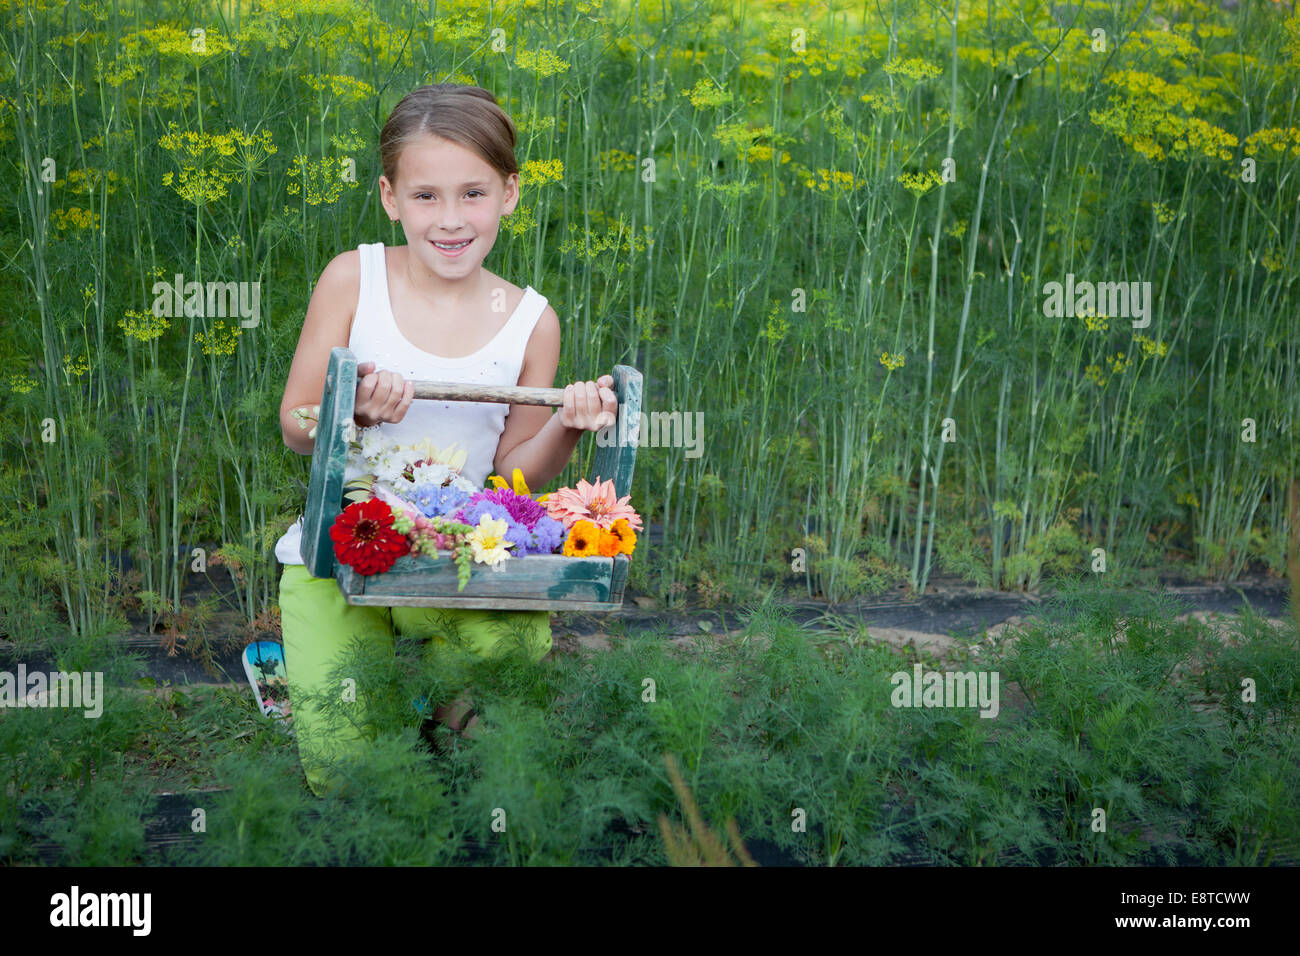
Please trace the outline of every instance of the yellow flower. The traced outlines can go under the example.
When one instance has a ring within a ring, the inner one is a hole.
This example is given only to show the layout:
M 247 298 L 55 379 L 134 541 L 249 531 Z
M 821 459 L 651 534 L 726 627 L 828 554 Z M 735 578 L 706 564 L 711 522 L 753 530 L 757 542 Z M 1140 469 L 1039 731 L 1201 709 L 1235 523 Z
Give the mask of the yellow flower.
M 34 390 L 38 384 L 37 380 L 29 376 L 22 373 L 10 373 L 8 380 L 10 391 L 16 394 L 25 394 Z
M 215 329 L 209 333 L 196 333 L 195 340 L 201 345 L 203 353 L 207 355 L 230 355 L 235 352 L 238 338 L 242 331 L 238 323 L 233 323 L 231 327 L 227 328 L 224 321 L 217 320 Z
M 557 159 L 542 161 L 527 161 L 524 165 L 521 177 L 521 185 L 540 186 L 554 182 L 558 182 L 563 179 L 564 169 L 562 160 Z
M 905 366 L 905 358 L 903 353 L 891 354 L 887 352 L 881 352 L 880 359 L 881 364 L 888 370 L 892 371 Z
M 510 556 L 507 549 L 515 544 L 504 537 L 508 526 L 505 519 L 494 519 L 483 513 L 478 524 L 468 538 L 475 562 L 491 565 L 496 565 Z
M 541 77 L 546 77 L 569 70 L 569 63 L 557 57 L 552 51 L 546 50 L 529 51 L 521 50 L 516 54 L 515 61 L 516 65 L 523 69 L 531 70 Z
M 1134 339 L 1140 346 L 1144 354 L 1148 356 L 1164 357 L 1168 352 L 1168 346 L 1166 343 L 1153 340 L 1142 334 L 1138 334 Z
M 75 230 L 77 231 L 96 228 L 100 220 L 99 214 L 79 207 L 70 207 L 66 209 L 56 209 L 52 214 L 51 219 L 56 231 Z
M 597 158 L 602 171 L 609 169 L 624 172 L 633 170 L 635 166 L 636 156 L 616 148 L 612 148 L 599 154 Z
M 617 552 L 629 555 L 633 553 L 637 539 L 636 533 L 629 525 L 627 519 L 619 518 L 612 524 L 609 534 L 616 536 L 618 540 Z
M 781 313 L 781 304 L 777 303 L 771 310 L 767 318 L 765 328 L 759 334 L 769 340 L 773 345 L 785 338 L 789 328 L 789 323 Z
M 724 105 L 732 99 L 731 95 L 708 78 L 701 78 L 694 87 L 683 94 L 687 97 L 695 108 L 700 109 Z
M 169 323 L 165 317 L 156 316 L 150 311 L 126 310 L 125 314 L 128 318 L 117 323 L 129 338 L 137 339 L 142 342 L 147 342 L 159 337 L 169 327 Z
M 301 74 L 300 78 L 306 85 L 319 92 L 329 89 L 332 96 L 339 99 L 344 103 L 358 102 L 373 96 L 375 92 L 372 86 L 349 75 L 333 75 L 325 74 L 319 75 Z
M 571 529 L 563 547 L 563 555 L 570 557 L 582 557 L 595 556 L 599 554 L 600 530 L 592 521 L 584 519 L 576 522 Z
M 341 157 L 330 157 L 315 159 L 299 154 L 295 158 L 288 172 L 290 179 L 286 189 L 290 194 L 297 195 L 301 192 L 303 183 L 298 180 L 305 177 L 307 190 L 305 194 L 306 201 L 313 205 L 327 205 L 333 203 L 341 194 L 345 186 L 354 189 L 360 187 L 358 182 L 344 180 L 345 159 Z
M 901 75 L 917 81 L 932 78 L 943 73 L 943 68 L 930 63 L 921 58 L 913 58 L 893 60 L 885 64 L 882 68 L 885 73 L 892 75 Z
M 74 361 L 69 353 L 65 353 L 64 358 L 64 370 L 66 374 L 73 375 L 79 377 L 89 370 L 89 364 L 83 357 L 79 357 Z
M 1300 129 L 1290 127 L 1285 129 L 1277 128 L 1264 128 L 1250 135 L 1244 142 L 1244 153 L 1248 156 L 1255 156 L 1263 146 L 1268 149 L 1275 155 L 1266 158 L 1282 158 L 1289 148 L 1291 157 L 1300 157 Z
M 520 204 L 515 211 L 504 219 L 504 224 L 507 230 L 514 236 L 520 236 L 537 225 L 533 207 Z
M 1097 315 L 1095 312 L 1091 314 L 1086 314 L 1082 316 L 1086 326 L 1089 331 L 1098 331 L 1103 332 L 1108 331 L 1108 316 L 1104 315 Z
M 933 169 L 922 174 L 904 173 L 897 177 L 897 182 L 903 184 L 905 188 L 919 198 L 935 186 L 939 185 L 942 180 L 940 174 Z

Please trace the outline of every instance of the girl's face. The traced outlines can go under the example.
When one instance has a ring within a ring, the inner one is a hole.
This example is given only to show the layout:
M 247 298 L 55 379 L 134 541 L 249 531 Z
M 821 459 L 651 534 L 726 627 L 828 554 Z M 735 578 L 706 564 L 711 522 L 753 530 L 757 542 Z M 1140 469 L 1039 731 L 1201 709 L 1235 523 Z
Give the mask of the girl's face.
M 473 277 L 495 243 L 501 217 L 512 212 L 518 201 L 518 174 L 511 174 L 504 183 L 499 173 L 473 152 L 460 145 L 429 134 L 405 147 L 399 156 L 396 187 L 381 175 L 381 199 L 390 216 L 400 219 L 410 250 L 431 272 L 448 279 Z M 443 251 L 434 245 L 469 241 L 463 248 Z

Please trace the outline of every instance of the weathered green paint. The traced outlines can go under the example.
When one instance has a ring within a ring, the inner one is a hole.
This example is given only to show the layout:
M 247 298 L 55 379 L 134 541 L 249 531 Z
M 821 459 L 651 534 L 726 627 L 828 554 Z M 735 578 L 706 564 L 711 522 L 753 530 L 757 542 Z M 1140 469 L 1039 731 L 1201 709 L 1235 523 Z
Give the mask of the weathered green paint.
M 329 531 L 339 513 L 349 443 L 355 427 L 352 420 L 356 390 L 356 356 L 346 347 L 334 347 L 331 351 L 320 407 L 303 528 L 301 554 L 309 573 L 317 577 L 333 576 L 336 560 Z
M 475 563 L 468 586 L 458 593 L 456 567 L 444 551 L 436 560 L 426 556 L 405 556 L 384 574 L 362 575 L 336 561 L 329 531 L 340 511 L 349 442 L 355 433 L 352 416 L 355 397 L 357 359 L 350 349 L 335 346 L 331 352 L 322 399 L 304 523 L 302 557 L 310 573 L 317 577 L 335 576 L 347 602 L 356 605 L 500 608 L 510 610 L 616 610 L 621 606 L 629 565 L 629 556 L 569 558 L 558 555 L 536 555 L 507 559 L 500 572 Z M 631 366 L 619 365 L 613 369 L 614 387 L 628 431 L 626 444 L 619 444 L 618 423 L 609 432 L 614 444 L 596 449 L 589 481 L 613 479 L 618 496 L 630 495 L 635 463 L 643 385 L 642 375 Z
M 630 366 L 616 365 L 613 371 L 614 388 L 619 404 L 619 416 L 626 422 L 627 440 L 626 444 L 620 444 L 619 422 L 613 426 L 611 434 L 614 443 L 607 447 L 598 446 L 594 456 L 589 481 L 613 479 L 618 497 L 631 494 L 631 490 L 638 444 L 643 380 L 641 373 Z

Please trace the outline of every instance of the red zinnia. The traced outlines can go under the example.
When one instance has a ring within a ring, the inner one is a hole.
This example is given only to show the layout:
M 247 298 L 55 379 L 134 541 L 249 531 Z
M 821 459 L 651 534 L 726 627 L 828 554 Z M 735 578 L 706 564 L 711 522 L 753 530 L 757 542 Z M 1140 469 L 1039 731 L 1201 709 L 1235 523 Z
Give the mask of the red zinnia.
M 408 538 L 393 528 L 394 515 L 390 506 L 377 497 L 368 500 L 351 504 L 341 513 L 330 530 L 337 560 L 352 567 L 360 574 L 366 575 L 388 571 L 398 558 L 409 553 L 410 547 Z

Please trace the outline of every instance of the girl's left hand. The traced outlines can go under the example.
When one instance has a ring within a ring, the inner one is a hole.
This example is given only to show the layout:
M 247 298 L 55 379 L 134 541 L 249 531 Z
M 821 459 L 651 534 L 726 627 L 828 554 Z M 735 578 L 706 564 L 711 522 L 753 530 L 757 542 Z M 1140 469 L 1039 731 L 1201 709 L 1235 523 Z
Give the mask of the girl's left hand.
M 596 431 L 616 423 L 618 408 L 617 397 L 612 389 L 613 379 L 611 375 L 603 375 L 595 381 L 577 382 L 565 386 L 564 404 L 560 410 L 561 425 L 572 429 Z

